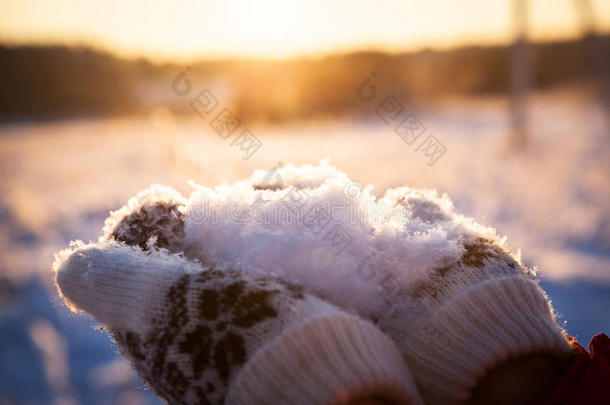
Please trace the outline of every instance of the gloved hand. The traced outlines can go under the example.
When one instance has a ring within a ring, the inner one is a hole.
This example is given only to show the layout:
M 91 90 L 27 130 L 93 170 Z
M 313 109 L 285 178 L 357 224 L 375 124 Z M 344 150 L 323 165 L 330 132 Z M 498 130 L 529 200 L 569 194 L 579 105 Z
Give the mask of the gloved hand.
M 157 395 L 173 404 L 309 404 L 313 405 L 354 403 L 367 399 L 389 404 L 421 404 L 410 374 L 393 342 L 372 324 L 306 292 L 303 288 L 266 274 L 253 275 L 209 258 L 203 262 L 186 259 L 181 249 L 184 237 L 183 199 L 170 189 L 156 187 L 140 195 L 108 220 L 104 235 L 98 243 L 77 243 L 57 255 L 54 267 L 59 292 L 71 308 L 88 312 L 106 327 L 137 371 Z
M 387 191 L 381 202 L 394 209 L 405 210 L 409 218 L 400 234 L 394 236 L 399 244 L 419 239 L 421 234 L 412 233 L 413 228 L 430 235 L 441 231 L 444 235 L 440 251 L 453 250 L 452 254 L 439 255 L 443 262 L 417 268 L 418 277 L 400 277 L 401 273 L 413 271 L 405 255 L 409 255 L 408 249 L 393 256 L 390 266 L 395 267 L 400 291 L 387 313 L 381 317 L 378 326 L 395 340 L 415 378 L 423 398 L 430 404 L 468 403 L 473 404 L 535 404 L 552 388 L 573 357 L 574 351 L 561 327 L 556 322 L 550 301 L 539 285 L 535 273 L 523 265 L 518 257 L 503 246 L 503 242 L 492 230 L 456 213 L 450 200 L 435 193 L 415 190 L 405 187 Z M 388 262 L 377 261 L 379 267 L 387 266 Z

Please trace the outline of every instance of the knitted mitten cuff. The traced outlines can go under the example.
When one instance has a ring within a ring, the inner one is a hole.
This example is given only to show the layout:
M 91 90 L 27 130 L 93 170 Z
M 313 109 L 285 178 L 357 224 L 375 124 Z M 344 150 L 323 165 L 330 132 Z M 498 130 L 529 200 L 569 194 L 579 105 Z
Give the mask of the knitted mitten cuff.
M 317 317 L 292 327 L 260 350 L 255 355 L 244 367 L 233 382 L 227 398 L 228 404 L 342 404 L 349 399 L 373 397 L 401 404 L 421 404 L 412 378 L 393 342 L 370 323 L 346 314 Z
M 470 391 L 488 371 L 508 360 L 531 354 L 543 353 L 566 358 L 571 355 L 572 349 L 563 335 L 561 328 L 556 324 L 548 302 L 539 287 L 532 281 L 522 278 L 507 278 L 488 281 L 463 292 L 441 306 L 404 346 L 408 364 L 417 374 L 420 388 L 431 403 L 446 403 L 459 402 L 469 396 Z
M 431 404 L 458 404 L 468 398 L 471 391 L 486 373 L 507 360 L 533 354 L 547 354 L 558 359 L 565 359 L 572 355 L 572 348 L 557 323 L 549 300 L 536 281 L 526 274 L 512 258 L 498 248 L 491 246 L 487 258 L 476 266 L 460 264 L 444 272 L 443 277 L 412 295 L 411 305 L 417 308 L 418 316 L 405 316 L 404 312 L 398 311 L 382 322 L 382 329 L 396 340 L 415 379 L 423 398 Z

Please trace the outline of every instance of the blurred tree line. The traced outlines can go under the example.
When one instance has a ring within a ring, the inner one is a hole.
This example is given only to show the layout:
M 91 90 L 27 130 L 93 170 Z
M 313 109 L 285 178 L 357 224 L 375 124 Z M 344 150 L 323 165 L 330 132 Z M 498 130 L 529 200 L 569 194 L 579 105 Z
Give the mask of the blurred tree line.
M 279 122 L 371 113 L 371 108 L 356 97 L 356 87 L 375 71 L 374 85 L 382 96 L 392 94 L 406 105 L 426 104 L 451 96 L 504 95 L 510 91 L 510 69 L 511 47 L 507 46 L 465 47 L 444 51 L 423 50 L 411 53 L 391 54 L 379 52 L 358 52 L 315 58 L 300 58 L 288 60 L 251 60 L 247 59 L 192 62 L 187 76 L 193 85 L 189 97 L 179 97 L 171 91 L 171 82 L 186 66 L 175 64 L 154 64 L 144 59 L 124 59 L 93 49 L 60 47 L 16 47 L 0 46 L 0 120 L 51 119 L 84 116 L 103 116 L 147 113 L 155 108 L 163 107 L 177 114 L 192 113 L 188 103 L 201 90 L 208 88 L 244 122 L 256 121 Z M 533 85 L 540 89 L 563 85 L 596 86 L 600 80 L 598 65 L 601 56 L 592 53 L 586 37 L 579 40 L 533 44 Z M 596 37 L 597 49 L 610 50 L 610 35 Z

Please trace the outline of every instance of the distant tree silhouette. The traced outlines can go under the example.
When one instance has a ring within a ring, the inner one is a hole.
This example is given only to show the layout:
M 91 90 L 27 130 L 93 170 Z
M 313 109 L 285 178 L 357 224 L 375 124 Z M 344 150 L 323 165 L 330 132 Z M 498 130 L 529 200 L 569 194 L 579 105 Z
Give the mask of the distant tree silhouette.
M 356 52 L 317 58 L 304 58 L 284 61 L 246 60 L 203 61 L 190 64 L 189 76 L 195 90 L 224 88 L 230 91 L 216 94 L 222 104 L 227 107 L 245 123 L 252 121 L 280 122 L 328 117 L 333 118 L 350 115 L 374 115 L 374 108 L 356 98 L 354 91 L 364 78 L 376 71 L 375 84 L 382 94 L 392 94 L 407 108 L 428 103 L 436 103 L 441 97 L 459 95 L 507 95 L 514 87 L 511 64 L 515 49 L 511 45 L 482 47 L 472 46 L 443 51 L 425 50 L 410 53 Z M 0 120 L 68 118 L 78 116 L 103 116 L 127 114 L 145 114 L 160 106 L 176 114 L 193 114 L 188 97 L 179 97 L 171 91 L 171 82 L 185 66 L 169 63 L 158 65 L 142 59 L 132 60 L 118 58 L 110 54 L 89 49 L 58 47 L 14 47 L 0 46 Z M 528 45 L 537 58 L 531 66 L 531 88 L 542 89 L 560 85 L 591 83 L 598 87 L 610 68 L 601 73 L 592 69 L 586 39 Z M 596 35 L 596 47 L 610 50 L 610 36 Z

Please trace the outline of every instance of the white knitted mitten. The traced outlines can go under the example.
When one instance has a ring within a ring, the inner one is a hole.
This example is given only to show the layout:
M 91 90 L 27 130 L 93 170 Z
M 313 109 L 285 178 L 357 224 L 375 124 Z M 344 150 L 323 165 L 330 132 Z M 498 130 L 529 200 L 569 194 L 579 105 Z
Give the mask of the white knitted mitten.
M 447 250 L 456 249 L 460 255 L 449 254 L 441 257 L 444 261 L 418 270 L 422 272 L 416 277 L 397 277 L 400 292 L 395 294 L 388 313 L 380 318 L 378 325 L 395 340 L 412 372 L 424 399 L 431 404 L 460 404 L 469 397 L 473 388 L 490 370 L 506 361 L 528 355 L 547 355 L 559 363 L 569 358 L 573 353 L 562 329 L 556 322 L 550 301 L 539 285 L 534 272 L 523 265 L 519 257 L 510 252 L 492 229 L 483 227 L 471 219 L 455 213 L 451 202 L 446 196 L 442 198 L 433 193 L 403 188 L 388 191 L 382 201 L 395 209 L 405 209 L 414 228 L 421 227 L 430 234 L 440 231 L 445 234 L 443 245 Z M 408 259 L 398 271 L 410 272 Z M 408 256 L 411 252 L 405 251 L 403 256 L 398 254 L 392 263 Z M 405 227 L 407 231 L 400 237 L 409 240 L 408 222 Z M 378 262 L 379 267 L 388 263 Z
M 96 244 L 74 243 L 72 247 L 58 254 L 54 266 L 58 290 L 70 307 L 88 312 L 105 325 L 141 376 L 160 397 L 172 404 L 306 404 L 317 405 L 342 403 L 350 399 L 372 397 L 385 399 L 392 403 L 421 404 L 413 381 L 394 343 L 371 323 L 341 310 L 295 286 L 270 277 L 253 277 L 226 266 L 190 261 L 177 253 L 184 233 L 179 196 L 169 190 L 158 188 L 137 202 L 138 207 L 106 230 L 107 234 Z

